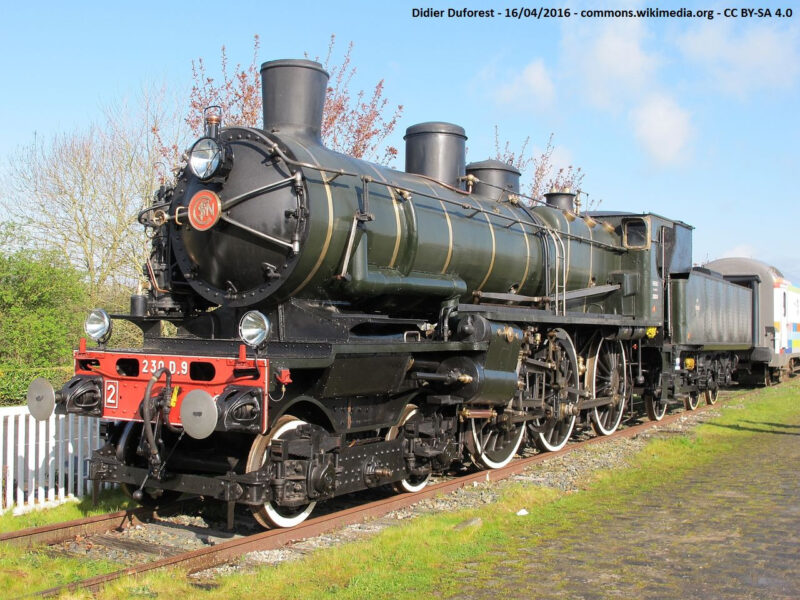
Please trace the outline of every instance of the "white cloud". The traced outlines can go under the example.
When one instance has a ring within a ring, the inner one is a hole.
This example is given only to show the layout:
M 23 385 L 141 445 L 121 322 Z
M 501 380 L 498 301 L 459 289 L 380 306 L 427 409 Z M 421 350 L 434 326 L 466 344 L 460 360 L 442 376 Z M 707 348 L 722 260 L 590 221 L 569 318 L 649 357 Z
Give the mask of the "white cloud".
M 730 24 L 716 24 L 712 26 L 700 26 L 678 38 L 677 45 L 687 60 L 700 64 L 710 73 L 712 86 L 737 95 L 743 95 L 763 89 L 783 89 L 793 86 L 800 74 L 800 27 L 780 28 L 770 24 L 750 25 L 737 33 Z
M 665 95 L 651 95 L 630 113 L 635 135 L 637 139 L 652 158 L 658 163 L 663 165 L 677 163 L 685 154 L 692 135 L 692 129 L 689 113 L 678 105 L 673 99 Z
M 579 80 L 581 93 L 593 104 L 601 108 L 613 108 L 618 104 L 626 102 L 631 94 L 637 94 L 651 85 L 661 61 L 658 55 L 645 49 L 644 43 L 650 34 L 642 21 L 634 20 L 611 20 L 599 28 L 595 21 L 592 28 L 570 29 L 561 40 L 564 46 L 564 71 Z
M 496 98 L 500 103 L 535 108 L 544 108 L 552 105 L 556 95 L 555 85 L 542 59 L 536 59 L 527 65 L 520 74 L 507 83 L 500 86 L 496 94 Z

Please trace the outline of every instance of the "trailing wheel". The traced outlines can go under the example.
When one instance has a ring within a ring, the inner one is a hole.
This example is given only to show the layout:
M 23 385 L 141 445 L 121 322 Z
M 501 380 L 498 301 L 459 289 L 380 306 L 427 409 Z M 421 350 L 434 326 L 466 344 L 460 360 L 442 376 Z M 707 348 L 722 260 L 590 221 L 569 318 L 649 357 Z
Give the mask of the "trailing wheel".
M 661 421 L 665 416 L 667 408 L 667 404 L 657 399 L 651 394 L 646 394 L 644 397 L 645 406 L 648 417 L 651 421 Z
M 429 471 L 425 476 L 416 476 L 412 475 L 402 480 L 392 484 L 393 488 L 400 493 L 413 493 L 421 491 L 427 484 L 431 476 Z M 409 404 L 405 408 L 396 426 L 391 427 L 386 436 L 387 441 L 395 439 L 402 431 L 403 426 L 419 412 L 417 405 Z
M 565 408 L 573 408 L 578 405 L 579 375 L 576 350 L 567 332 L 560 329 L 554 331 L 549 343 L 545 359 L 556 366 L 547 372 L 545 386 L 545 402 L 551 413 L 546 417 L 530 421 L 530 436 L 541 451 L 558 451 L 565 446 L 573 431 L 577 415 L 566 413 Z M 553 410 L 558 404 L 559 410 Z
M 715 378 L 712 376 L 708 384 L 708 388 L 705 390 L 704 395 L 706 401 L 708 405 L 714 405 L 717 401 L 719 389 Z
M 705 399 L 708 405 L 714 405 L 718 398 L 718 394 L 719 390 L 715 386 L 715 388 L 706 390 L 704 396 L 705 394 Z
M 699 404 L 699 393 L 695 391 L 696 392 L 690 392 L 683 400 L 685 409 L 688 411 L 692 411 L 696 410 Z
M 587 372 L 587 386 L 591 394 L 591 398 L 610 398 L 609 404 L 593 407 L 591 414 L 593 428 L 597 434 L 605 436 L 613 434 L 619 426 L 624 412 L 628 389 L 627 370 L 624 348 L 621 342 L 607 342 L 601 338 L 596 344 L 590 357 Z
M 271 430 L 267 434 L 257 436 L 251 447 L 246 464 L 246 473 L 261 469 L 269 453 L 271 441 L 291 437 L 293 432 L 305 422 L 291 415 L 284 415 L 275 422 Z M 261 506 L 252 508 L 253 515 L 257 522 L 265 527 L 284 528 L 296 526 L 304 521 L 314 509 L 316 502 L 312 502 L 296 507 L 287 507 L 279 506 L 271 502 L 266 502 Z

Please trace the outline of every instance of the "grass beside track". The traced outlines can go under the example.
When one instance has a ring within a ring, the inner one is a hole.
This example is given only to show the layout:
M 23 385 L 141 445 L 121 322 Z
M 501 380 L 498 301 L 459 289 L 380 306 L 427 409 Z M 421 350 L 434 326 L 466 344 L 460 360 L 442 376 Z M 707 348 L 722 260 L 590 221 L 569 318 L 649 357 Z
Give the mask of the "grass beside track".
M 503 484 L 500 501 L 480 508 L 421 517 L 385 530 L 367 539 L 316 552 L 301 560 L 222 577 L 201 589 L 183 574 L 168 571 L 114 582 L 98 595 L 102 598 L 142 598 L 188 596 L 215 600 L 236 597 L 291 598 L 306 599 L 415 598 L 433 594 L 445 596 L 456 590 L 458 572 L 466 569 L 480 579 L 490 580 L 500 560 L 512 556 L 517 545 L 541 543 L 615 513 L 639 493 L 653 490 L 715 459 L 719 453 L 732 452 L 760 431 L 780 431 L 781 425 L 800 424 L 800 378 L 777 387 L 752 391 L 721 405 L 721 416 L 692 430 L 691 435 L 651 440 L 643 450 L 628 460 L 629 467 L 594 473 L 580 484 L 581 492 L 570 493 L 524 484 Z M 30 553 L 30 562 L 4 549 L 0 561 L 0 582 L 21 592 L 31 592 L 30 587 L 13 583 L 13 573 L 37 572 L 37 589 L 57 585 L 66 576 L 75 580 L 89 573 L 53 573 L 57 567 L 48 561 L 34 564 L 42 555 Z M 90 565 L 77 564 L 77 568 L 90 568 L 103 573 L 106 566 L 95 563 Z M 476 517 L 482 519 L 479 526 L 456 527 Z M 515 514 L 521 507 L 530 513 L 523 518 Z M 91 597 L 87 592 L 69 597 Z M 757 431 L 748 423 L 759 422 Z
M 122 565 L 109 561 L 88 561 L 84 559 L 55 555 L 44 547 L 30 550 L 0 545 L 0 598 L 11 598 L 62 585 L 119 569 Z M 135 505 L 119 491 L 108 491 L 101 493 L 97 506 L 93 506 L 90 498 L 86 498 L 79 502 L 69 503 L 50 509 L 34 511 L 17 516 L 7 513 L 0 517 L 0 533 L 63 522 L 126 509 Z
M 121 492 L 116 490 L 102 491 L 98 498 L 98 504 L 94 507 L 90 496 L 75 502 L 68 502 L 57 507 L 41 510 L 35 510 L 16 516 L 10 512 L 0 515 L 0 534 L 18 530 L 64 522 L 101 514 L 135 508 L 139 506 Z

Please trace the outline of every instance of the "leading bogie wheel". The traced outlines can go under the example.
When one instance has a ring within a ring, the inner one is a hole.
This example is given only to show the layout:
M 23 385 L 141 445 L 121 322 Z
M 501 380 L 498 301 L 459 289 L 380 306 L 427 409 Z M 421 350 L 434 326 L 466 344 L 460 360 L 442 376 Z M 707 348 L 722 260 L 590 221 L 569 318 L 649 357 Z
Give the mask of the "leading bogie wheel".
M 410 475 L 402 480 L 392 484 L 393 488 L 400 493 L 415 493 L 421 491 L 427 484 L 432 474 L 429 472 L 423 476 L 418 476 Z M 418 407 L 413 404 L 408 404 L 401 415 L 397 425 L 390 428 L 385 439 L 388 441 L 395 439 L 400 432 L 402 427 L 411 419 L 419 413 Z
M 587 386 L 592 399 L 606 397 L 613 398 L 609 404 L 594 407 L 591 411 L 592 427 L 598 435 L 607 436 L 613 434 L 619 426 L 623 416 L 628 392 L 627 367 L 624 348 L 621 342 L 607 342 L 600 338 L 594 347 L 587 365 Z
M 246 473 L 261 469 L 267 457 L 272 440 L 283 439 L 289 436 L 299 427 L 305 424 L 305 422 L 291 415 L 284 415 L 275 422 L 271 430 L 267 434 L 257 436 L 252 445 L 247 460 Z M 276 528 L 284 528 L 293 527 L 303 522 L 315 508 L 316 502 L 312 502 L 298 507 L 282 507 L 271 502 L 267 502 L 260 506 L 251 508 L 255 519 L 263 527 Z

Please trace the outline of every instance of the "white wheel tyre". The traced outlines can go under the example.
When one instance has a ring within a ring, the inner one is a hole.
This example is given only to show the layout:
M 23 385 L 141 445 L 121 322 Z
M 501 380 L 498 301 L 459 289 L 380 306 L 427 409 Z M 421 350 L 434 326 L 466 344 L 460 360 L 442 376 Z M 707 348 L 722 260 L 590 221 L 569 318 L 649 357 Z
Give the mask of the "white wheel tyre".
M 289 508 L 277 506 L 270 502 L 266 502 L 263 506 L 253 509 L 254 516 L 259 523 L 267 527 L 285 528 L 294 527 L 307 519 L 316 506 L 316 502 L 311 502 L 303 507 L 294 510 Z M 257 470 L 263 466 L 272 440 L 279 439 L 288 432 L 292 431 L 305 424 L 302 420 L 287 415 L 280 418 L 276 424 L 275 429 L 265 436 L 260 436 L 255 440 L 248 456 L 247 467 L 248 472 Z
M 432 474 L 428 473 L 425 477 L 421 478 L 408 477 L 400 481 L 394 482 L 392 485 L 397 492 L 404 493 L 415 493 L 420 491 L 425 488 Z M 403 426 L 409 419 L 419 412 L 418 408 L 412 404 L 408 404 L 405 409 L 399 420 L 398 425 L 391 427 L 385 438 L 388 441 L 395 439 L 399 433 L 399 428 Z
M 480 430 L 476 429 L 476 424 L 481 425 L 487 422 L 482 419 L 471 419 L 471 433 L 475 450 L 473 460 L 480 466 L 490 469 L 499 469 L 509 464 L 514 457 L 520 446 L 526 429 L 523 424 L 519 424 L 516 431 L 510 439 L 502 439 L 498 432 Z M 501 443 L 500 447 L 496 446 L 499 440 Z
M 617 430 L 623 417 L 626 402 L 628 385 L 627 376 L 627 366 L 624 349 L 621 342 L 607 344 L 601 339 L 591 360 L 591 367 L 587 373 L 591 378 L 588 382 L 593 399 L 599 395 L 604 396 L 610 393 L 620 398 L 618 406 L 609 405 L 594 407 L 591 414 L 593 428 L 598 435 L 609 436 Z M 615 345 L 619 354 L 613 352 Z
M 577 354 L 573 342 L 566 331 L 557 329 L 555 338 L 551 343 L 550 348 L 560 347 L 561 357 L 557 366 L 558 374 L 568 386 L 574 387 L 576 392 L 567 393 L 562 401 L 575 404 L 579 403 L 580 384 L 578 368 Z M 538 419 L 534 421 L 534 425 L 538 427 L 545 423 L 549 427 L 544 431 L 533 431 L 532 439 L 540 450 L 553 452 L 562 449 L 567 443 L 574 429 L 576 418 L 575 414 L 565 420 L 548 420 Z
M 568 442 L 573 431 L 577 416 L 573 415 L 568 421 L 562 422 L 558 429 L 558 434 L 555 433 L 555 425 L 549 436 L 544 432 L 536 434 L 535 442 L 541 451 L 555 452 L 561 450 Z

